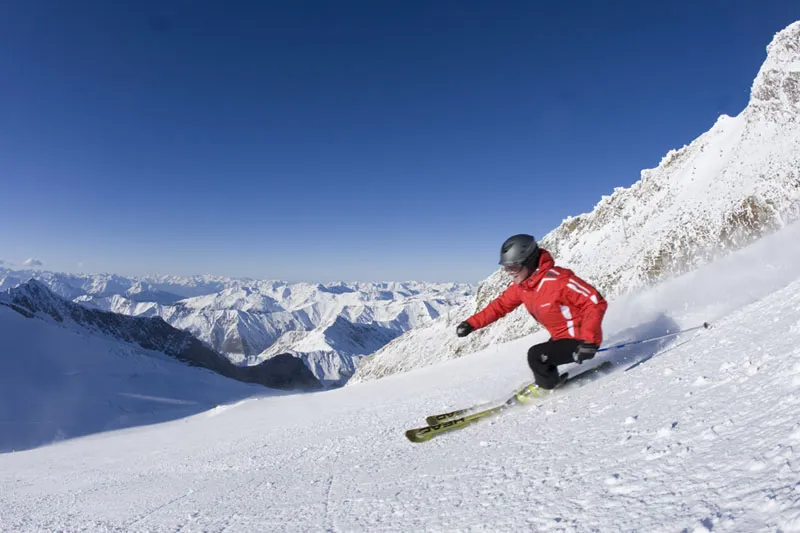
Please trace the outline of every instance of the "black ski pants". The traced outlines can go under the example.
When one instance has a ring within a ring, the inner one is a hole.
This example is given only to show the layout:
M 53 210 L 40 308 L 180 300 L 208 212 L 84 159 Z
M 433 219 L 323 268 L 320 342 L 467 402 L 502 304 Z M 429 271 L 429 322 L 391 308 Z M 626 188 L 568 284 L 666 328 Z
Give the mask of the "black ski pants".
M 528 364 L 533 372 L 536 384 L 540 387 L 546 389 L 551 389 L 555 388 L 559 381 L 558 365 L 576 362 L 574 354 L 578 346 L 582 341 L 574 339 L 561 339 L 559 340 L 550 340 L 546 342 L 532 346 L 528 351 Z

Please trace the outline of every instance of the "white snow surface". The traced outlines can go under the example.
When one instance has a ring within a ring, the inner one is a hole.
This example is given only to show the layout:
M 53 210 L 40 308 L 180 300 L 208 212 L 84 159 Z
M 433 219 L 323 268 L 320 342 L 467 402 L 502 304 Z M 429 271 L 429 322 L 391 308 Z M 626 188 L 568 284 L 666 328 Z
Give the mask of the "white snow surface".
M 561 225 L 543 237 L 540 244 L 553 254 L 557 265 L 573 269 L 577 275 L 596 286 L 607 297 L 623 294 L 690 270 L 737 249 L 800 217 L 800 20 L 777 33 L 767 49 L 767 58 L 756 76 L 747 107 L 736 117 L 721 115 L 711 129 L 685 147 L 667 153 L 657 168 L 642 170 L 640 180 L 628 188 L 619 187 L 601 199 L 592 212 L 565 219 Z M 455 343 L 449 334 L 457 324 L 487 304 L 509 285 L 509 278 L 499 269 L 479 285 L 474 299 L 459 309 L 451 310 L 449 321 L 443 317 L 390 343 L 360 365 L 351 383 L 380 377 L 439 360 L 452 358 L 520 337 L 539 329 L 523 307 L 496 323 L 470 336 L 467 343 Z
M 48 317 L 26 318 L 0 301 L 0 452 L 32 448 L 64 439 L 115 429 L 172 420 L 207 410 L 215 406 L 260 394 L 284 394 L 279 391 L 230 379 L 208 370 L 190 366 L 171 357 L 85 328 L 68 320 L 58 323 Z M 0 513 L 0 531 L 4 522 Z
M 800 248 L 800 226 L 792 225 L 730 256 L 653 288 L 612 300 L 605 325 L 609 344 L 713 320 L 713 328 L 673 339 L 605 353 L 602 358 L 615 362 L 613 373 L 579 387 L 558 392 L 534 406 L 509 411 L 498 417 L 418 445 L 404 440 L 403 430 L 420 425 L 428 414 L 499 398 L 530 377 L 525 360 L 527 346 L 544 338 L 540 333 L 461 358 L 353 386 L 311 394 L 253 398 L 167 423 L 98 434 L 27 451 L 0 455 L 0 530 L 7 531 L 475 531 L 745 531 L 800 532 Z M 649 358 L 627 372 L 627 365 Z

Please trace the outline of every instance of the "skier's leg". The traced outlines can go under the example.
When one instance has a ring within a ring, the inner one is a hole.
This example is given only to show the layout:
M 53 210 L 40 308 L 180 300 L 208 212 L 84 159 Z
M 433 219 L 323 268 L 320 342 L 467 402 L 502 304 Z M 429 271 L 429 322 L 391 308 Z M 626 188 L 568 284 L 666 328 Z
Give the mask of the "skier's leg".
M 547 342 L 535 345 L 530 348 L 528 352 L 528 364 L 533 372 L 536 384 L 540 387 L 546 389 L 551 389 L 558 385 L 559 377 L 557 366 L 563 364 L 574 362 L 574 353 L 579 341 L 572 339 L 563 339 L 555 341 L 551 340 Z

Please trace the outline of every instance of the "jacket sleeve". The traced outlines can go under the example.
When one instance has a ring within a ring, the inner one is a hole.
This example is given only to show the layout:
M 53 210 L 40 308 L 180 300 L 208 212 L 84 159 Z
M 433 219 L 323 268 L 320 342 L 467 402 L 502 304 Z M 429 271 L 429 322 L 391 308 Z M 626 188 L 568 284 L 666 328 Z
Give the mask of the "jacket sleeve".
M 506 290 L 490 303 L 481 311 L 468 318 L 467 320 L 473 328 L 478 329 L 482 328 L 492 323 L 517 308 L 522 302 L 519 292 L 519 287 L 515 284 L 511 284 Z
M 580 329 L 576 333 L 576 338 L 599 346 L 603 342 L 602 321 L 607 308 L 607 303 L 600 293 L 591 285 L 576 276 L 571 275 L 562 291 L 562 297 L 571 308 L 575 310 L 580 318 Z

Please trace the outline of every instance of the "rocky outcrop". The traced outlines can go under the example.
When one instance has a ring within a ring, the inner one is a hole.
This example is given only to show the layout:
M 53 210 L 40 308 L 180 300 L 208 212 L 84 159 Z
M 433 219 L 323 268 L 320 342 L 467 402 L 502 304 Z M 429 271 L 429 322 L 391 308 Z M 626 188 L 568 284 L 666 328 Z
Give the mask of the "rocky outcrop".
M 643 170 L 639 180 L 629 188 L 618 188 L 600 200 L 592 212 L 566 218 L 561 225 L 541 239 L 541 245 L 552 253 L 559 265 L 574 269 L 581 277 L 594 284 L 609 298 L 693 269 L 717 257 L 744 246 L 800 216 L 800 22 L 795 22 L 777 34 L 769 45 L 766 60 L 756 76 L 747 107 L 736 117 L 721 115 L 711 129 L 689 145 L 667 153 L 656 168 Z M 352 383 L 464 355 L 493 344 L 506 342 L 533 332 L 538 327 L 523 308 L 463 340 L 454 337 L 454 325 L 487 304 L 508 286 L 510 279 L 499 270 L 480 283 L 473 301 L 450 313 L 452 320 L 440 319 L 399 338 L 363 362 L 352 379 Z

